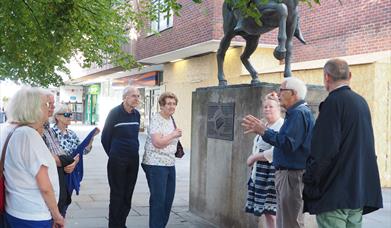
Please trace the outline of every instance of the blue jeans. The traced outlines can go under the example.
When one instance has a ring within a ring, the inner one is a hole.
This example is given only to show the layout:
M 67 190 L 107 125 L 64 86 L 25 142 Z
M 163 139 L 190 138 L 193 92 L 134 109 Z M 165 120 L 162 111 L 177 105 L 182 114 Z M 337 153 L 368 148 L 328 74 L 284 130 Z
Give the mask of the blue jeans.
M 142 167 L 146 174 L 148 184 L 150 191 L 150 198 L 149 202 L 150 206 L 149 215 L 149 228 L 165 228 L 168 222 L 173 201 L 175 193 L 176 175 L 175 166 L 158 166 L 142 164 Z

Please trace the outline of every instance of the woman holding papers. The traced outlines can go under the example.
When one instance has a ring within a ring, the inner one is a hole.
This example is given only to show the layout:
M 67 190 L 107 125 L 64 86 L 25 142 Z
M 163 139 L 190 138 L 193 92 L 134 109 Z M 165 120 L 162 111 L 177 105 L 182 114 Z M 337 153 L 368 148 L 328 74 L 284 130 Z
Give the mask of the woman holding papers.
M 74 131 L 67 128 L 71 123 L 72 112 L 67 105 L 63 104 L 58 106 L 55 110 L 53 115 L 55 123 L 53 127 L 52 126 L 53 131 L 58 139 L 61 147 L 67 155 L 74 156 L 78 158 L 80 154 L 75 154 L 75 152 L 78 148 L 81 142 L 79 138 Z M 60 208 L 61 213 L 65 216 L 67 208 L 68 208 L 71 202 L 72 191 L 70 187 L 69 178 L 66 178 L 65 184 L 67 189 L 68 189 L 67 194 L 68 194 L 67 198 L 67 204 L 64 205 L 63 208 Z M 93 140 L 93 136 L 86 147 L 83 150 L 82 154 L 86 155 L 91 151 Z M 81 158 L 79 162 L 83 162 Z M 96 134 L 100 131 L 98 130 Z M 67 175 L 72 175 L 72 173 Z
M 254 139 L 252 155 L 248 156 L 247 164 L 253 167 L 251 175 L 248 182 L 248 194 L 245 211 L 259 217 L 264 214 L 266 219 L 266 228 L 274 228 L 276 223 L 275 218 L 277 208 L 276 201 L 276 194 L 274 176 L 275 169 L 272 164 L 273 152 L 274 147 L 263 141 L 261 135 L 256 135 Z M 278 98 L 276 94 L 272 93 L 266 96 L 262 103 L 262 108 L 263 118 L 271 129 L 278 131 L 281 127 L 284 121 L 280 116 L 281 114 L 280 106 Z M 259 222 L 259 227 L 265 227 L 260 224 Z

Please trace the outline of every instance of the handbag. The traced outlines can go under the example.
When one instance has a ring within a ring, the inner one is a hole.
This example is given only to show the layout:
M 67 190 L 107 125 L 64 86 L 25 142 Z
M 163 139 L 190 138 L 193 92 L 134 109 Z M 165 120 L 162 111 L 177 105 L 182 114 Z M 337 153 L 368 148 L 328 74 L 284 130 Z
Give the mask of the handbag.
M 5 179 L 3 174 L 4 168 L 5 154 L 6 156 L 6 149 L 9 141 L 13 133 L 19 126 L 17 126 L 10 132 L 5 141 L 2 150 L 2 152 L 0 164 L 0 214 L 3 214 L 5 211 Z
M 180 158 L 182 158 L 183 157 L 185 153 L 184 152 L 183 147 L 180 141 L 178 139 L 177 147 L 175 155 L 175 157 Z M 176 125 L 174 118 L 171 116 L 174 126 L 175 130 L 177 128 Z

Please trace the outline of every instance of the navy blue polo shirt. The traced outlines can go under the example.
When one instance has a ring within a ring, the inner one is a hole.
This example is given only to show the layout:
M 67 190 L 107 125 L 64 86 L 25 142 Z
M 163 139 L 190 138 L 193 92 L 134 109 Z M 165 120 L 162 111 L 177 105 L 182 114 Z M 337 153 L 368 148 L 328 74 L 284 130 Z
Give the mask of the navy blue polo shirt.
M 138 138 L 140 123 L 140 115 L 138 111 L 134 109 L 129 113 L 124 109 L 123 104 L 121 104 L 111 110 L 106 120 L 105 125 L 102 131 L 101 140 L 103 146 L 105 151 L 110 157 L 113 156 L 123 158 L 128 158 L 136 156 L 139 156 L 138 152 L 139 148 L 139 142 Z

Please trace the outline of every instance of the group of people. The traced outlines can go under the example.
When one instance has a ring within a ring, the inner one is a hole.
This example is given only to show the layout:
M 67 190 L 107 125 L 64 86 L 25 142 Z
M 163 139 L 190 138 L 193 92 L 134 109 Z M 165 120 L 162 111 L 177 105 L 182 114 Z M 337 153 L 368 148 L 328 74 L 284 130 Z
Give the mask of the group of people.
M 324 85 L 329 94 L 319 107 L 319 115 L 316 121 L 305 100 L 307 89 L 304 82 L 295 77 L 285 78 L 277 92 L 270 93 L 262 101 L 262 120 L 251 115 L 246 116 L 242 123 L 246 133 L 256 133 L 252 154 L 248 157 L 247 164 L 252 170 L 248 183 L 248 193 L 245 210 L 259 217 L 265 214 L 267 227 L 289 228 L 304 227 L 304 212 L 315 214 L 319 228 L 361 227 L 362 215 L 382 207 L 382 199 L 370 111 L 366 101 L 349 87 L 351 76 L 347 62 L 339 59 L 334 59 L 327 62 L 324 68 Z M 14 95 L 7 109 L 8 122 L 0 125 L 1 135 L 0 145 L 3 149 L 2 161 L 4 168 L 6 199 L 5 217 L 10 227 L 63 227 L 67 209 L 71 202 L 72 191 L 68 190 L 67 176 L 73 172 L 81 158 L 73 153 L 80 143 L 78 136 L 68 128 L 72 114 L 67 105 L 61 105 L 55 109 L 53 94 L 40 88 L 24 87 Z M 107 173 L 110 188 L 109 227 L 126 227 L 126 219 L 130 211 L 133 192 L 137 180 L 139 165 L 139 142 L 140 114 L 136 108 L 139 104 L 140 94 L 136 87 L 128 86 L 123 91 L 123 102 L 111 110 L 107 118 L 102 132 L 101 143 L 108 156 Z M 163 92 L 159 98 L 160 111 L 151 118 L 141 166 L 145 173 L 150 193 L 149 228 L 165 228 L 168 222 L 175 192 L 176 177 L 175 168 L 175 153 L 182 130 L 176 127 L 173 115 L 179 102 L 177 96 L 171 92 Z M 83 154 L 90 153 L 92 141 L 84 149 Z M 285 118 L 281 118 L 281 107 L 286 110 Z M 49 117 L 53 117 L 54 125 L 49 125 Z
M 299 79 L 294 77 L 286 78 L 282 83 L 278 92 L 269 93 L 262 102 L 262 110 L 264 121 L 249 114 L 243 120 L 242 125 L 247 133 L 256 133 L 252 153 L 247 160 L 247 164 L 253 167 L 248 184 L 248 193 L 245 211 L 259 217 L 265 215 L 267 228 L 299 228 L 304 227 L 304 211 L 316 215 L 316 220 L 319 228 L 348 228 L 362 227 L 362 215 L 382 208 L 382 196 L 374 143 L 374 138 L 369 107 L 364 98 L 353 91 L 349 86 L 351 75 L 347 62 L 340 59 L 332 59 L 325 64 L 323 81 L 325 88 L 329 93 L 328 97 L 320 104 L 318 117 L 315 121 L 310 109 L 305 101 L 307 90 L 305 83 Z M 280 106 L 286 110 L 285 119 L 281 119 Z
M 0 125 L 0 146 L 3 150 L 1 163 L 3 168 L 2 172 L 5 179 L 5 214 L 1 225 L 14 228 L 43 227 L 63 227 L 67 209 L 71 202 L 72 191 L 69 191 L 68 175 L 72 174 L 80 160 L 79 155 L 73 156 L 73 152 L 80 144 L 79 138 L 72 130 L 68 129 L 72 114 L 67 105 L 60 105 L 55 109 L 54 95 L 45 89 L 33 87 L 22 87 L 11 99 L 6 111 L 8 119 L 6 123 Z M 84 155 L 91 150 L 92 139 L 83 151 Z M 53 127 L 49 122 L 49 117 L 53 117 Z
M 110 190 L 109 219 L 109 228 L 121 228 L 126 227 L 126 219 L 131 208 L 132 197 L 138 174 L 139 162 L 139 145 L 138 136 L 140 125 L 140 115 L 136 108 L 139 103 L 140 93 L 136 87 L 131 86 L 124 88 L 123 95 L 123 102 L 111 110 L 106 120 L 102 133 L 101 140 L 103 147 L 109 158 L 107 165 L 107 173 Z M 176 127 L 173 117 L 175 111 L 178 103 L 178 98 L 173 92 L 165 92 L 160 95 L 159 100 L 160 112 L 156 113 L 150 120 L 143 158 L 141 165 L 145 173 L 150 192 L 149 227 L 154 228 L 165 228 L 168 222 L 175 192 L 176 181 L 175 160 L 175 153 L 177 149 L 177 143 L 182 134 L 182 130 Z

